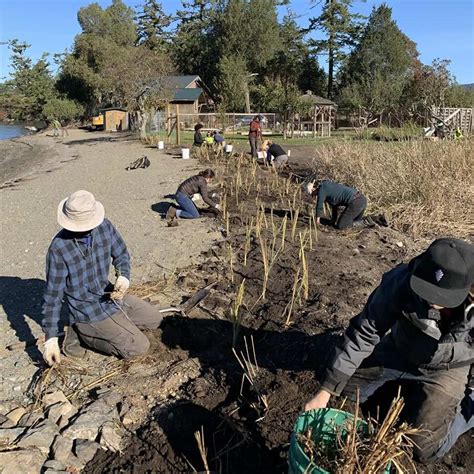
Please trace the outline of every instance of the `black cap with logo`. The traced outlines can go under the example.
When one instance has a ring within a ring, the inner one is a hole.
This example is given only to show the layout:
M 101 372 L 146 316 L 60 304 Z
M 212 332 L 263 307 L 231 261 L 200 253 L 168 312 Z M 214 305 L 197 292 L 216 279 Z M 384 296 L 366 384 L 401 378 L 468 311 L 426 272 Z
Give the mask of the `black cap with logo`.
M 462 240 L 451 238 L 442 238 L 434 241 L 425 252 L 413 260 L 411 267 L 413 272 L 410 281 L 411 289 L 419 296 L 429 303 L 448 308 L 453 308 L 460 305 L 466 298 L 474 281 L 474 246 Z

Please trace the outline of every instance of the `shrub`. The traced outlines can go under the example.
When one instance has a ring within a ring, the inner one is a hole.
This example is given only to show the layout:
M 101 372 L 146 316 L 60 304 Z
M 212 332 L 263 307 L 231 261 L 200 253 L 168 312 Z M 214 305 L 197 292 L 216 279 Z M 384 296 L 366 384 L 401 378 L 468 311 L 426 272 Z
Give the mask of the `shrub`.
M 76 102 L 68 99 L 54 98 L 48 101 L 43 108 L 43 114 L 46 120 L 50 121 L 54 119 L 62 121 L 71 121 L 75 120 L 79 118 L 83 115 L 84 111 L 83 107 Z
M 381 126 L 371 130 L 371 135 L 373 139 L 380 141 L 400 141 L 412 139 L 416 138 L 420 138 L 422 134 L 421 128 L 415 124 L 411 123 L 407 123 L 402 127 L 397 128 L 393 127 Z

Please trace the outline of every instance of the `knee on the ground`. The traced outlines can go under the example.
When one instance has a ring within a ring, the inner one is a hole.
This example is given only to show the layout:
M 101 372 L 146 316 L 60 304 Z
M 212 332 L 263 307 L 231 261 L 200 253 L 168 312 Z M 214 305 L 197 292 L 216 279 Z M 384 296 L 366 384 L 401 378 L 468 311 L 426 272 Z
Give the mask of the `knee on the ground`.
M 134 339 L 133 343 L 134 344 L 122 351 L 122 358 L 128 359 L 146 354 L 149 350 L 150 346 L 150 343 L 147 337 L 143 333 L 133 338 Z

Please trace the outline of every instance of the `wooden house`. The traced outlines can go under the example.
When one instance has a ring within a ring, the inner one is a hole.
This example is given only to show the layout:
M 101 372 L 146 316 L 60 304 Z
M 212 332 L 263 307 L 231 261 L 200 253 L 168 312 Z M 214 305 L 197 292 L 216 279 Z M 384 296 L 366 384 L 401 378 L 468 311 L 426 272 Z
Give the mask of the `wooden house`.
M 172 97 L 167 106 L 167 116 L 176 115 L 177 111 L 181 114 L 197 114 L 203 112 L 208 112 L 212 102 L 209 98 L 204 85 L 198 75 L 184 75 L 180 76 L 169 76 L 167 79 L 168 85 L 171 89 Z

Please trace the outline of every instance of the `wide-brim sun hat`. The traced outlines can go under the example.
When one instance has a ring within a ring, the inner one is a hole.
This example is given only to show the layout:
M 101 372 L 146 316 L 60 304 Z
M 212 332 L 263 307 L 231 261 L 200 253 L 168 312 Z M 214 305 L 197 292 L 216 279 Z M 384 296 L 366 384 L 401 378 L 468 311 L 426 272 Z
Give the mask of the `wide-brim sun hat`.
M 91 230 L 98 226 L 103 222 L 105 215 L 105 211 L 104 207 L 100 202 L 96 200 L 93 194 L 84 190 L 80 190 L 75 192 L 68 197 L 64 199 L 59 203 L 57 213 L 57 222 L 64 229 L 75 232 L 83 232 Z
M 443 238 L 435 240 L 426 251 L 411 262 L 412 274 L 410 280 L 410 287 L 421 298 L 431 304 L 447 308 L 453 308 L 462 304 L 466 298 L 474 281 L 474 246 L 460 239 L 448 238 Z

